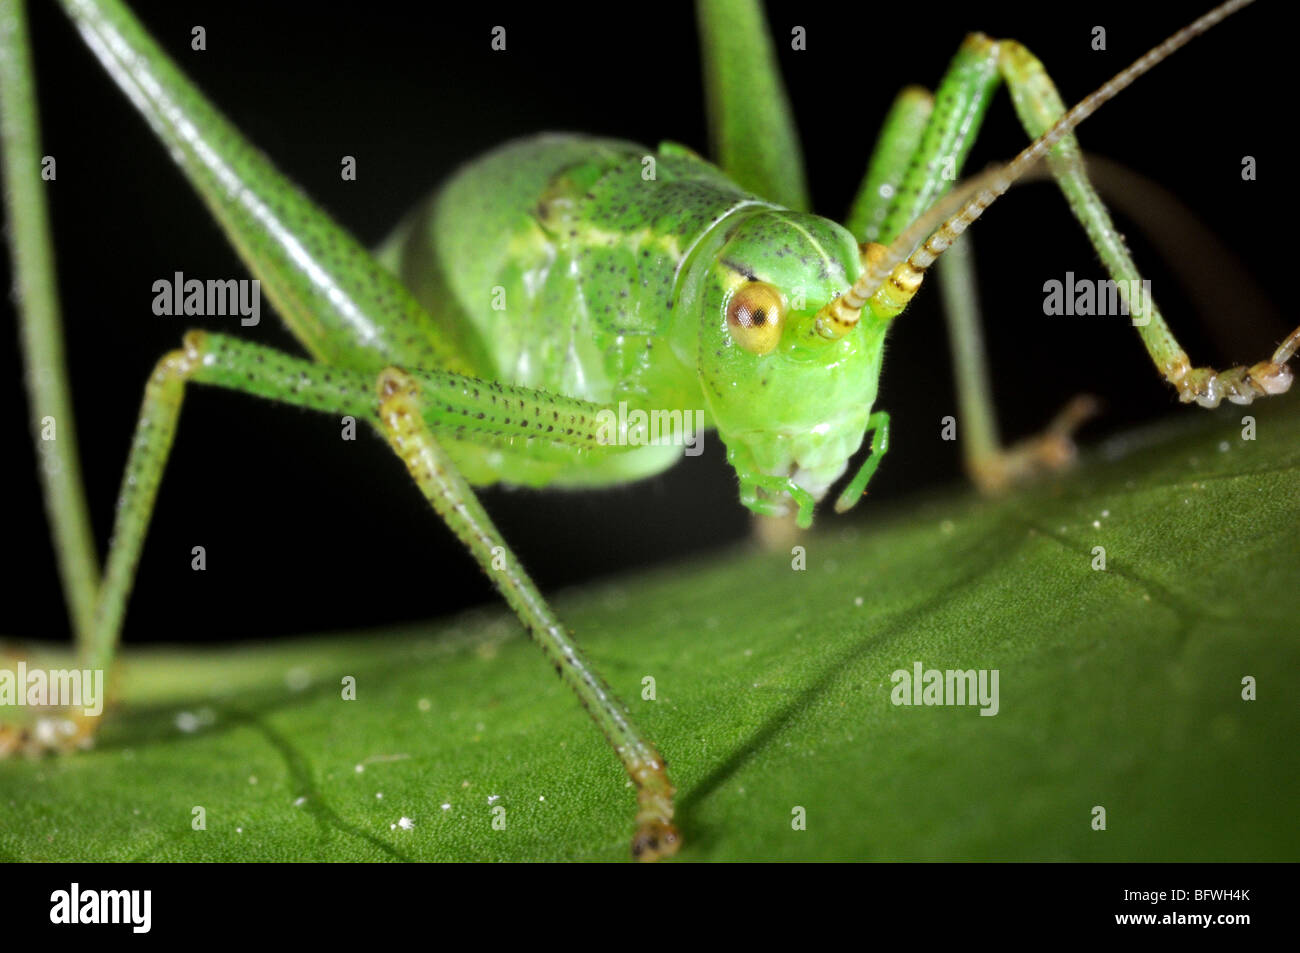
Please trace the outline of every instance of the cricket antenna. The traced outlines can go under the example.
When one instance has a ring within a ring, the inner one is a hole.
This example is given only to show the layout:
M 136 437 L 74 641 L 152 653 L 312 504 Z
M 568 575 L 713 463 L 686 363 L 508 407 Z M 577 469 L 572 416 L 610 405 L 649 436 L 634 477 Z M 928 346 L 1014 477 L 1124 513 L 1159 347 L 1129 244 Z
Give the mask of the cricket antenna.
M 965 199 L 955 213 L 947 212 L 948 202 L 930 211 L 948 215 L 935 229 L 935 216 L 927 211 L 886 247 L 872 242 L 862 247 L 863 271 L 851 287 L 817 312 L 815 331 L 826 339 L 842 339 L 859 321 L 862 308 L 880 293 L 883 314 L 891 317 L 898 313 L 916 291 L 926 270 L 981 214 L 1077 126 L 1134 81 L 1197 36 L 1205 32 L 1254 0 L 1228 0 L 1170 36 L 1067 111 L 1055 124 L 1008 163 L 980 176 L 964 193 Z

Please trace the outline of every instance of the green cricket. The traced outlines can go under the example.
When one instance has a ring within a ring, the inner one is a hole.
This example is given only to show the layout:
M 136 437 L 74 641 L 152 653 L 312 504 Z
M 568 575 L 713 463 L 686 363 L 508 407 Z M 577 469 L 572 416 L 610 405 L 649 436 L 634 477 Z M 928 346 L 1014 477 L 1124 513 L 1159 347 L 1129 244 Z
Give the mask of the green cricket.
M 1067 111 L 1041 63 L 1020 43 L 970 34 L 934 93 L 910 86 L 896 96 L 845 225 L 810 213 L 800 147 L 760 5 L 754 0 L 701 0 L 699 12 L 714 163 L 673 142 L 653 150 L 622 140 L 552 135 L 512 142 L 465 166 L 402 222 L 376 253 L 367 250 L 275 169 L 165 56 L 120 0 L 59 0 L 84 40 L 183 170 L 306 353 L 298 357 L 216 333 L 192 331 L 158 363 L 146 386 L 103 573 L 94 550 L 77 463 L 43 188 L 24 2 L 0 3 L 0 92 L 8 221 L 18 287 L 33 427 L 49 416 L 61 422 L 63 468 L 42 475 L 63 583 L 84 668 L 111 671 L 140 554 L 187 386 L 202 383 L 370 423 L 404 462 L 418 489 L 467 548 L 608 740 L 635 787 L 637 806 L 631 853 L 642 861 L 672 855 L 681 847 L 666 762 L 565 629 L 476 498 L 475 485 L 597 486 L 637 480 L 678 461 L 698 419 L 724 442 L 744 506 L 764 518 L 792 515 L 803 529 L 870 434 L 870 453 L 837 495 L 837 512 L 857 504 L 888 447 L 889 415 L 875 406 L 885 337 L 933 264 L 1000 195 L 1044 161 L 1119 289 L 1139 287 L 1141 277 L 1088 177 L 1073 130 L 1100 106 L 1183 45 L 1251 2 L 1225 2 L 1177 32 Z M 975 309 L 953 312 L 964 460 L 977 485 L 993 492 L 1070 462 L 1073 431 L 1090 409 L 1074 401 L 1038 436 L 1004 448 L 996 434 Z M 1128 300 L 1142 344 L 1181 400 L 1209 407 L 1287 391 L 1300 328 L 1266 361 L 1222 371 L 1192 365 L 1152 300 Z M 1031 143 L 1010 162 L 954 185 L 992 96 L 1004 84 Z M 0 730 L 0 753 L 73 748 L 92 740 L 94 720 L 68 718 L 54 732 L 19 724 Z M 942 263 L 943 279 L 973 298 L 973 279 L 959 245 Z M 668 433 L 647 441 L 635 412 L 672 422 Z

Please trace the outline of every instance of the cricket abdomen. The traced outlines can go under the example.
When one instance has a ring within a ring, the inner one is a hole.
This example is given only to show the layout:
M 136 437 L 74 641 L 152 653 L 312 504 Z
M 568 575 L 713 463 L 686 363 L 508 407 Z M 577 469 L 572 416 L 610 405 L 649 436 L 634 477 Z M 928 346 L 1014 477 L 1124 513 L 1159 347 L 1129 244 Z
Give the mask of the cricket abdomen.
M 652 152 L 632 143 L 570 135 L 545 135 L 510 143 L 458 171 L 399 231 L 381 253 L 483 376 L 591 401 L 663 410 L 704 409 L 694 358 L 699 330 L 689 321 L 674 322 L 683 270 L 702 238 L 721 222 L 765 204 L 739 188 L 714 167 L 677 146 Z M 629 479 L 665 468 L 677 457 L 672 448 L 647 448 L 599 464 L 590 459 L 576 464 L 583 472 L 560 472 L 567 466 L 550 462 L 538 476 L 511 452 L 484 452 L 485 466 L 468 466 L 477 482 L 489 482 L 487 470 L 509 483 L 600 483 Z

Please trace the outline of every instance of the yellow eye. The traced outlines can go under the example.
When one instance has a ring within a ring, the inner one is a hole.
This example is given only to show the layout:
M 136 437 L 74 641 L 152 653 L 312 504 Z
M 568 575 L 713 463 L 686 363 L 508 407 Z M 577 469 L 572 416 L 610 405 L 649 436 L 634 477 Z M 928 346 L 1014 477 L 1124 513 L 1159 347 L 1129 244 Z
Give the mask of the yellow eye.
M 750 281 L 739 286 L 732 294 L 727 304 L 726 313 L 728 327 L 732 337 L 739 346 L 756 355 L 764 355 L 774 350 L 780 340 L 785 313 L 785 304 L 780 291 L 772 285 L 757 281 Z

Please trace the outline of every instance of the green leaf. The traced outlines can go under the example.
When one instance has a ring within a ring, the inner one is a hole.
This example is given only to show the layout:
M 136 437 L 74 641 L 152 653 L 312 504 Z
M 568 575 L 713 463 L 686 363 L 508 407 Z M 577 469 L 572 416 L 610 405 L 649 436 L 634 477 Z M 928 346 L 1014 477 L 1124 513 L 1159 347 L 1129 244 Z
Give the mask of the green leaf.
M 1294 860 L 1297 708 L 1300 487 L 1300 405 L 1295 401 L 1195 415 L 1102 445 L 1071 477 L 995 503 L 960 493 L 852 522 L 823 517 L 820 531 L 805 537 L 807 571 L 792 571 L 790 553 L 743 549 L 559 596 L 557 606 L 668 759 L 678 788 L 684 859 Z M 407 631 L 336 636 L 220 650 L 128 652 L 121 698 L 93 751 L 60 758 L 0 762 L 0 855 L 27 860 L 624 859 L 635 803 L 613 755 L 511 617 L 494 609 Z M 999 713 L 984 718 L 975 707 L 893 706 L 891 672 L 924 668 L 999 671 Z M 1258 419 L 1256 441 L 1241 439 L 1245 412 Z M 1258 701 L 1242 700 L 1244 676 L 1257 679 Z M 341 699 L 341 679 L 356 677 L 357 700 Z M 641 700 L 643 676 L 655 678 L 657 701 Z M 193 807 L 206 808 L 206 831 L 191 830 Z M 1092 830 L 1093 806 L 1106 808 L 1106 831 Z M 792 830 L 793 808 L 806 809 L 806 830 Z M 1105 547 L 1106 571 L 1093 570 L 1095 546 Z M 505 807 L 506 829 L 493 829 L 493 807 Z

